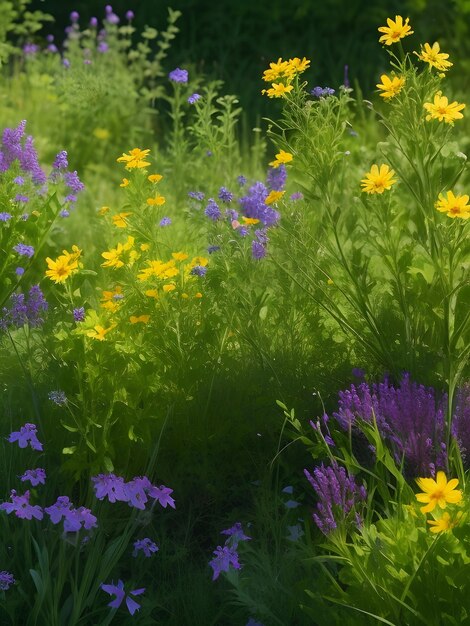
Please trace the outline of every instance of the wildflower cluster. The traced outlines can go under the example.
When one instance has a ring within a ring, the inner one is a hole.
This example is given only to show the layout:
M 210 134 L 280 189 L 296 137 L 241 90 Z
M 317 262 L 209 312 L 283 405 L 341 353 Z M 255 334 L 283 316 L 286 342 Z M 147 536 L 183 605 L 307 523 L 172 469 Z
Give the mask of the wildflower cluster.
M 459 504 L 462 500 L 462 492 L 456 488 L 459 482 L 458 479 L 454 478 L 448 481 L 444 472 L 439 470 L 435 479 L 431 478 L 418 478 L 416 482 L 423 492 L 416 494 L 416 499 L 421 503 L 426 505 L 420 508 L 422 513 L 433 512 L 437 506 L 442 510 L 446 508 L 448 504 Z M 444 532 L 450 530 L 458 524 L 463 516 L 461 510 L 452 518 L 447 510 L 440 516 L 432 520 L 426 522 L 431 526 L 430 531 L 434 533 Z
M 269 69 L 265 70 L 263 74 L 263 80 L 272 83 L 271 88 L 262 90 L 262 94 L 266 94 L 271 98 L 283 97 L 292 91 L 294 87 L 292 83 L 295 78 L 309 68 L 311 62 L 305 58 L 301 59 L 296 57 L 285 61 L 280 58 L 275 62 L 270 63 Z
M 239 561 L 239 557 L 237 549 L 240 541 L 249 541 L 251 538 L 244 533 L 241 523 L 237 522 L 235 525 L 228 529 L 221 531 L 222 534 L 227 536 L 224 546 L 218 546 L 213 553 L 216 556 L 208 563 L 213 570 L 213 576 L 212 580 L 216 580 L 222 572 L 228 572 L 231 566 L 238 571 L 242 567 Z

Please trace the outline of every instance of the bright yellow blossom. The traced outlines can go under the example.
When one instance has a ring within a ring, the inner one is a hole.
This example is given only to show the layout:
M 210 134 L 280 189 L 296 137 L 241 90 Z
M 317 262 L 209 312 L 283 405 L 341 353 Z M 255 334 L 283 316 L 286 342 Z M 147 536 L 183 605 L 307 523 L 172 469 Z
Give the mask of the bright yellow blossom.
M 288 62 L 281 59 L 283 58 L 279 58 L 277 62 L 270 63 L 269 69 L 264 71 L 263 76 L 263 80 L 267 82 L 271 82 L 275 81 L 284 75 L 284 73 L 288 66 Z
M 446 71 L 454 64 L 448 61 L 449 55 L 440 51 L 440 47 L 438 42 L 434 42 L 431 48 L 430 43 L 425 43 L 421 48 L 421 53 L 414 52 L 418 57 L 421 60 L 428 63 L 430 67 L 434 67 L 442 72 Z
M 259 219 L 255 218 L 251 218 L 243 216 L 241 218 L 244 224 L 247 225 L 255 225 L 259 223 L 260 221 Z
M 203 297 L 202 293 L 201 292 L 197 292 L 194 296 L 194 297 L 199 299 Z
M 162 196 L 158 194 L 153 198 L 148 198 L 146 202 L 148 206 L 162 206 L 166 201 L 165 197 Z
M 425 513 L 433 511 L 437 504 L 442 509 L 446 508 L 447 503 L 455 504 L 461 501 L 462 497 L 462 492 L 455 489 L 460 481 L 454 477 L 448 482 L 444 471 L 437 471 L 436 481 L 432 478 L 418 478 L 416 481 L 418 485 L 424 492 L 416 494 L 416 499 L 421 503 L 425 503 L 425 507 L 421 507 L 421 512 Z
M 181 252 L 173 252 L 172 255 L 173 258 L 178 261 L 183 261 L 187 259 L 189 255 L 187 253 Z
M 436 209 L 441 212 L 446 213 L 450 218 L 455 218 L 459 217 L 463 219 L 468 219 L 470 215 L 469 195 L 455 196 L 452 191 L 447 191 L 447 199 L 441 194 L 439 194 L 439 198 L 435 205 Z
M 107 140 L 110 136 L 110 131 L 104 128 L 95 128 L 93 132 L 93 135 L 97 138 L 101 140 Z
M 168 284 L 164 284 L 162 288 L 164 292 L 170 292 L 176 289 L 176 287 L 174 283 L 170 283 Z
M 175 261 L 171 260 L 165 263 L 160 260 L 151 260 L 147 262 L 148 267 L 141 270 L 137 277 L 139 280 L 144 281 L 149 279 L 152 277 L 156 277 L 164 280 L 165 279 L 171 278 L 179 274 L 178 270 L 175 266 Z
M 129 321 L 130 319 L 131 324 L 142 323 L 147 324 L 150 318 L 150 315 L 141 315 L 139 316 L 130 316 Z
M 127 178 L 123 178 L 121 183 L 120 186 L 120 187 L 124 187 L 122 188 L 129 186 L 130 183 L 128 179 Z
M 464 104 L 460 104 L 455 101 L 449 104 L 447 97 L 443 96 L 441 91 L 439 91 L 435 94 L 433 103 L 426 102 L 423 106 L 429 112 L 425 119 L 428 121 L 435 119 L 441 122 L 442 121 L 453 124 L 455 120 L 463 118 L 463 114 L 459 112 L 464 109 L 466 105 Z
M 463 515 L 462 511 L 459 511 L 453 520 L 448 512 L 444 512 L 441 517 L 435 520 L 428 520 L 427 523 L 431 526 L 430 531 L 433 533 L 445 532 L 453 528 L 458 525 Z
M 116 248 L 102 253 L 101 255 L 106 261 L 100 265 L 103 267 L 110 267 L 119 268 L 123 266 L 127 263 L 132 264 L 137 256 L 136 252 L 132 250 L 134 243 L 134 237 L 129 236 L 125 244 L 119 243 L 117 244 Z
M 371 194 L 380 194 L 391 188 L 391 186 L 398 181 L 392 178 L 395 174 L 394 170 L 390 169 L 388 165 L 384 164 L 380 165 L 380 170 L 378 165 L 374 164 L 369 171 L 361 181 L 362 191 Z
M 156 289 L 149 289 L 144 292 L 146 296 L 155 298 L 156 299 L 159 297 L 158 292 Z
M 99 209 L 98 213 L 100 216 L 104 216 L 105 214 L 109 212 L 110 208 L 108 206 L 104 206 Z
M 99 325 L 95 325 L 93 329 L 87 332 L 86 335 L 91 338 L 101 341 L 105 341 L 105 335 L 113 329 L 116 325 L 114 322 L 109 328 L 105 329 L 103 326 Z
M 117 162 L 121 162 L 125 163 L 126 169 L 143 168 L 151 164 L 144 159 L 149 155 L 150 151 L 149 149 L 142 150 L 138 148 L 134 148 L 128 153 L 130 154 L 123 153 L 122 156 L 117 159 Z
M 285 193 L 285 191 L 278 191 L 272 190 L 266 198 L 265 200 L 265 204 L 269 205 L 275 203 L 281 199 Z
M 148 180 L 153 183 L 155 184 L 161 181 L 163 177 L 162 175 L 158 174 L 153 174 L 148 176 Z
M 190 265 L 192 267 L 196 266 L 200 266 L 204 267 L 208 265 L 208 260 L 206 257 L 196 256 L 191 260 Z
M 399 93 L 404 85 L 405 79 L 404 77 L 400 77 L 394 76 L 391 80 L 387 75 L 383 74 L 381 77 L 381 83 L 376 85 L 377 88 L 383 92 L 379 95 L 385 99 L 390 99 Z
M 115 226 L 119 228 L 126 228 L 128 225 L 127 217 L 133 214 L 130 212 L 123 212 L 121 213 L 116 215 L 112 217 L 112 220 Z
M 294 76 L 303 72 L 310 67 L 310 60 L 308 60 L 304 57 L 301 59 L 296 57 L 289 60 L 286 68 L 283 75 L 291 80 Z
M 63 283 L 74 273 L 78 270 L 78 261 L 71 256 L 61 255 L 56 259 L 54 260 L 48 257 L 46 260 L 48 266 L 48 270 L 44 274 L 57 284 L 59 283 Z
M 118 286 L 112 291 L 103 290 L 102 295 L 101 303 L 101 307 L 111 311 L 112 312 L 116 312 L 119 308 L 121 300 L 124 298 L 122 291 L 122 287 Z
M 406 36 L 410 35 L 414 33 L 409 25 L 409 18 L 406 18 L 404 23 L 402 16 L 396 16 L 394 22 L 391 18 L 387 18 L 387 26 L 379 27 L 378 32 L 386 33 L 379 38 L 379 42 L 383 43 L 386 45 L 391 45 L 397 42 Z
M 261 94 L 267 94 L 269 98 L 279 97 L 283 97 L 288 93 L 290 93 L 293 89 L 293 85 L 286 85 L 282 83 L 272 83 L 271 89 L 266 90 L 262 90 Z
M 281 149 L 279 153 L 276 156 L 275 160 L 269 163 L 269 165 L 275 168 L 279 167 L 281 164 L 285 164 L 290 162 L 294 159 L 292 154 Z

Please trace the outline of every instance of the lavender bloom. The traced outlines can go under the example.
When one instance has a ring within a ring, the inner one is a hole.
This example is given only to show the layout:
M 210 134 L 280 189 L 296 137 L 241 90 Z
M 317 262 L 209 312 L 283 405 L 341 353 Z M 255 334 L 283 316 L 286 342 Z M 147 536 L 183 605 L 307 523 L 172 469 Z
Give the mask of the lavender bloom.
M 433 387 L 428 388 L 411 382 L 409 374 L 405 373 L 397 389 L 386 378 L 383 383 L 370 385 L 364 382 L 339 393 L 339 409 L 333 415 L 344 430 L 352 429 L 354 435 L 360 433 L 358 419 L 371 423 L 375 419 L 379 432 L 391 449 L 397 464 L 404 462 L 404 474 L 411 477 L 425 476 L 436 469 L 444 469 L 447 464 L 447 453 L 442 446 L 445 442 L 445 417 L 447 401 L 446 394 L 437 400 Z
M 109 49 L 109 45 L 104 41 L 102 41 L 98 44 L 97 49 L 97 51 L 102 54 L 106 53 Z
M 204 200 L 205 195 L 203 192 L 197 191 L 189 191 L 188 194 L 188 196 L 198 201 L 200 201 Z
M 26 315 L 27 321 L 31 327 L 39 327 L 44 321 L 42 313 L 48 310 L 48 304 L 44 297 L 39 285 L 34 285 L 29 289 L 28 299 L 26 303 Z
M 0 212 L 0 222 L 4 222 L 5 223 L 9 221 L 12 217 L 13 216 L 9 213 L 5 212 Z
M 67 152 L 64 150 L 59 152 L 56 156 L 54 161 L 52 167 L 56 169 L 66 169 L 68 166 L 68 156 Z
M 29 202 L 29 197 L 23 194 L 17 194 L 16 196 L 15 194 L 14 200 L 17 202 L 25 203 Z
M 219 220 L 221 216 L 221 212 L 216 202 L 211 198 L 209 200 L 204 212 L 207 217 L 213 221 L 215 221 Z
M 97 518 L 92 514 L 90 509 L 89 509 L 82 506 L 77 509 L 71 509 L 65 514 L 64 523 L 64 532 L 77 532 L 83 528 L 89 530 L 94 527 L 97 527 Z
M 318 86 L 309 92 L 313 95 L 313 96 L 320 99 L 321 98 L 325 98 L 334 95 L 335 91 L 334 89 L 327 87 L 323 88 Z
M 266 249 L 264 245 L 258 241 L 253 239 L 252 244 L 252 255 L 253 259 L 258 260 L 260 260 L 266 256 Z
M 216 556 L 208 563 L 213 570 L 213 575 L 212 579 L 213 581 L 217 579 L 221 572 L 228 572 L 231 564 L 236 569 L 241 569 L 241 566 L 238 560 L 239 556 L 235 548 L 231 548 L 226 545 L 224 547 L 218 546 L 212 553 Z
M 240 522 L 237 522 L 231 527 L 222 531 L 220 533 L 229 537 L 226 541 L 226 545 L 230 545 L 231 547 L 236 549 L 240 541 L 248 541 L 252 538 L 246 535 L 245 536 L 242 526 Z
M 84 185 L 80 180 L 76 171 L 71 172 L 66 172 L 64 175 L 65 184 L 69 187 L 74 194 L 78 193 L 84 189 Z
M 84 307 L 80 307 L 73 309 L 73 317 L 75 321 L 76 322 L 80 322 L 84 321 L 85 317 L 85 311 Z
M 12 585 L 16 582 L 12 574 L 6 571 L 0 571 L 0 591 L 7 591 L 10 587 Z
M 133 556 L 136 557 L 141 550 L 147 558 L 150 557 L 159 550 L 158 546 L 149 538 L 145 538 L 134 542 L 134 547 Z
M 239 215 L 237 211 L 233 209 L 228 209 L 225 211 L 225 215 L 231 222 L 235 220 L 238 220 Z
M 284 189 L 287 179 L 287 170 L 284 164 L 280 164 L 277 168 L 270 167 L 268 171 L 267 178 L 267 185 L 268 189 L 276 191 L 281 191 Z
M 187 83 L 188 81 L 188 71 L 183 69 L 177 68 L 175 70 L 171 71 L 168 75 L 169 80 L 176 83 Z
M 305 468 L 304 473 L 314 489 L 318 498 L 317 506 L 313 518 L 321 532 L 327 535 L 335 530 L 346 518 L 355 505 L 364 501 L 367 495 L 364 487 L 358 487 L 353 476 L 348 476 L 345 469 L 336 463 L 326 468 L 323 463 L 320 467 L 315 468 L 313 477 Z
M 109 603 L 108 606 L 114 608 L 119 608 L 125 597 L 126 599 L 126 604 L 130 614 L 132 615 L 140 609 L 140 605 L 129 596 L 137 596 L 142 594 L 145 592 L 145 588 L 137 589 L 129 592 L 127 596 L 124 588 L 124 584 L 122 580 L 118 580 L 118 585 L 110 584 L 101 584 L 101 589 L 110 595 L 114 595 L 117 597 Z
M 187 102 L 190 104 L 194 104 L 202 97 L 201 95 L 197 93 L 194 93 L 188 97 Z
M 242 237 L 244 237 L 248 235 L 249 233 L 249 228 L 246 226 L 242 226 L 237 229 L 238 234 Z
M 265 226 L 269 227 L 275 225 L 278 221 L 280 216 L 278 212 L 267 204 L 264 204 L 269 192 L 265 185 L 261 182 L 257 182 L 249 188 L 247 195 L 239 199 L 239 202 L 245 215 L 252 218 L 259 219 L 263 224 Z
M 50 506 L 45 508 L 44 511 L 49 515 L 50 519 L 53 524 L 57 524 L 66 516 L 68 511 L 70 511 L 72 504 L 67 496 L 59 496 L 54 504 Z
M 20 186 L 22 186 L 24 183 L 25 182 L 23 177 L 22 176 L 18 176 L 13 179 L 13 181 L 14 183 Z
M 134 477 L 134 479 L 126 483 L 124 487 L 125 492 L 129 506 L 136 508 L 140 510 L 145 510 L 145 504 L 147 503 L 148 499 L 146 491 L 151 487 L 151 483 L 147 477 Z
M 70 212 L 68 210 L 64 209 L 60 211 L 59 216 L 63 218 L 66 218 L 70 216 Z
M 67 58 L 63 58 L 62 63 L 62 64 L 67 70 L 70 66 L 70 62 Z
M 162 485 L 158 487 L 152 484 L 149 490 L 148 488 L 148 495 L 155 500 L 164 508 L 168 506 L 175 509 L 175 501 L 170 494 L 173 493 L 173 490 Z
M 20 478 L 21 482 L 30 481 L 33 488 L 39 484 L 45 484 L 46 474 L 45 470 L 41 468 L 26 470 L 24 474 Z
M 92 482 L 94 483 L 95 495 L 97 499 L 102 500 L 106 497 L 108 498 L 109 502 L 113 503 L 117 501 L 128 501 L 128 496 L 125 490 L 125 483 L 123 478 L 110 473 L 111 474 L 100 474 L 91 478 Z
M 17 276 L 21 276 L 23 275 L 25 271 L 24 268 L 20 267 L 18 267 L 15 269 L 15 273 Z M 1 327 L 1 323 L 0 321 L 0 325 Z
M 353 376 L 360 379 L 364 379 L 366 374 L 365 369 L 354 367 L 351 372 Z
M 210 245 L 212 246 L 208 246 L 207 250 L 208 254 L 212 254 L 220 250 L 220 246 L 214 245 Z
M 33 450 L 42 451 L 43 447 L 37 438 L 37 427 L 33 424 L 27 423 L 19 429 L 21 431 L 14 431 L 9 435 L 8 440 L 11 443 L 17 441 L 20 448 L 25 448 L 29 445 Z
M 0 510 L 4 510 L 8 515 L 13 512 L 14 512 L 17 518 L 31 520 L 33 517 L 39 520 L 43 519 L 43 512 L 40 506 L 36 505 L 31 505 L 29 502 L 30 492 L 26 491 L 23 495 L 17 495 L 16 490 L 11 490 L 11 502 L 5 502 L 0 505 Z
M 64 392 L 60 390 L 55 390 L 57 391 L 52 391 L 48 394 L 48 398 L 53 402 L 59 406 L 64 406 L 67 402 L 67 398 L 65 392 Z
M 191 275 L 195 275 L 200 277 L 204 277 L 206 275 L 207 271 L 207 267 L 198 265 L 196 265 L 191 269 L 190 273 Z
M 125 15 L 125 16 L 128 21 L 132 21 L 133 20 L 135 16 L 133 11 L 132 10 L 128 10 Z
M 241 175 L 240 174 L 237 178 L 237 181 L 240 186 L 241 187 L 242 187 L 246 184 L 247 180 L 245 176 Z
M 451 433 L 457 442 L 465 469 L 470 468 L 470 384 L 465 384 L 458 390 L 456 398 L 456 405 L 451 425 Z
M 19 161 L 23 171 L 30 173 L 34 183 L 40 185 L 45 183 L 47 179 L 46 175 L 39 164 L 37 153 L 34 147 L 34 141 L 32 136 L 28 136 L 25 141 L 21 154 L 19 156 Z
M 345 88 L 349 88 L 350 87 L 349 74 L 349 70 L 348 65 L 345 65 L 344 68 L 344 83 L 343 83 Z
M 79 19 L 79 13 L 76 11 L 72 11 L 70 14 L 70 21 L 73 23 L 77 23 Z
M 54 54 L 58 53 L 59 51 L 57 47 L 54 43 L 49 43 L 46 49 L 46 50 L 51 53 Z
M 229 203 L 232 201 L 233 197 L 233 193 L 232 193 L 226 188 L 222 186 L 219 190 L 218 194 L 218 198 L 223 202 L 225 203 Z
M 160 220 L 159 225 L 161 227 L 165 227 L 171 225 L 172 222 L 170 218 L 165 216 Z
M 34 254 L 34 247 L 21 243 L 19 243 L 13 248 L 19 255 L 24 256 L 31 258 Z
M 28 43 L 23 46 L 23 52 L 26 56 L 30 55 L 34 55 L 38 53 L 40 49 L 38 45 L 32 43 Z
M 91 28 L 96 28 L 98 25 L 98 19 L 95 17 L 91 17 L 90 20 L 89 24 Z

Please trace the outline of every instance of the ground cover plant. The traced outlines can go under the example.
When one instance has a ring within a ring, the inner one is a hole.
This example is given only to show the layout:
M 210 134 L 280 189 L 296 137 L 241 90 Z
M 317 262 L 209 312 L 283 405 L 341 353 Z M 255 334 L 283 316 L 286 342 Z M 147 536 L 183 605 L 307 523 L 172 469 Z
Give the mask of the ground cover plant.
M 395 14 L 376 33 L 391 69 L 377 77 L 377 92 L 371 102 L 348 84 L 315 87 L 315 60 L 297 57 L 278 58 L 258 77 L 260 96 L 273 104 L 273 116 L 250 132 L 243 129 L 241 101 L 222 84 L 184 66 L 168 66 L 179 13 L 171 9 L 162 31 L 134 29 L 134 11 L 119 16 L 110 5 L 87 23 L 73 10 L 64 40 L 37 34 L 48 16 L 29 12 L 23 1 L 12 15 L 3 46 L 0 166 L 0 343 L 1 399 L 0 616 L 2 624 L 59 625 L 156 624 L 461 624 L 470 619 L 467 568 L 469 560 L 467 499 L 470 440 L 468 218 L 470 218 L 466 106 L 447 81 L 454 63 L 438 42 L 419 42 L 419 23 Z

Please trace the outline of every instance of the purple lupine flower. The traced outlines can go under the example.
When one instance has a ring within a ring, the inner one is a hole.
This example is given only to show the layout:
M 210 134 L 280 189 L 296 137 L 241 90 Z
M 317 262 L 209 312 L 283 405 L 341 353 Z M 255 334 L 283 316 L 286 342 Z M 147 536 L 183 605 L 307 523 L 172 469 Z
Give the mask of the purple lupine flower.
M 242 237 L 244 237 L 248 235 L 249 233 L 249 228 L 246 226 L 242 226 L 237 229 L 238 234 Z
M 20 176 L 18 176 L 13 179 L 13 181 L 14 183 L 20 186 L 24 185 L 25 179 L 24 181 L 24 177 Z
M 24 256 L 31 258 L 34 254 L 35 251 L 33 246 L 28 245 L 21 243 L 19 243 L 13 248 L 19 255 Z
M 38 441 L 37 434 L 37 427 L 33 424 L 27 423 L 21 427 L 19 431 L 14 431 L 9 435 L 8 440 L 10 443 L 14 442 L 18 442 L 19 448 L 26 448 L 29 444 L 32 449 L 38 451 L 42 451 L 43 447 L 42 443 Z
M 213 581 L 217 579 L 221 572 L 228 572 L 231 566 L 236 569 L 241 569 L 241 566 L 238 560 L 239 556 L 235 548 L 231 548 L 227 545 L 223 546 L 224 547 L 218 546 L 212 553 L 216 556 L 208 563 L 213 570 L 213 575 L 212 579 Z
M 365 501 L 367 495 L 364 487 L 360 488 L 356 483 L 354 477 L 347 474 L 345 468 L 335 463 L 330 466 L 325 466 L 322 462 L 321 466 L 315 468 L 312 476 L 308 470 L 304 470 L 305 475 L 315 491 L 318 498 L 316 509 L 313 518 L 316 524 L 323 534 L 327 535 L 335 530 L 339 524 L 343 523 L 355 505 Z
M 67 172 L 64 175 L 64 179 L 65 183 L 71 190 L 75 195 L 84 189 L 84 185 L 80 180 L 78 176 L 77 171 Z
M 32 469 L 26 470 L 20 478 L 21 482 L 29 481 L 33 487 L 34 487 L 40 484 L 45 484 L 46 477 L 46 473 L 44 469 L 40 468 L 35 468 L 37 469 Z
M 91 28 L 97 28 L 98 24 L 98 19 L 95 17 L 91 17 L 90 20 L 89 24 Z
M 159 225 L 161 227 L 165 227 L 171 225 L 172 221 L 170 220 L 172 219 L 166 216 L 160 220 Z
M 117 501 L 121 501 L 128 502 L 128 496 L 125 490 L 125 483 L 123 478 L 111 473 L 109 474 L 100 474 L 91 478 L 92 482 L 94 483 L 95 495 L 97 499 L 102 500 L 106 497 L 108 498 L 109 502 L 113 503 Z
M 48 305 L 40 288 L 39 285 L 33 285 L 30 289 L 28 295 L 28 299 L 26 302 L 26 316 L 28 324 L 32 327 L 38 327 L 44 323 L 43 313 L 47 311 Z
M 222 186 L 219 190 L 218 194 L 218 198 L 223 202 L 225 203 L 229 203 L 232 201 L 233 197 L 233 193 L 229 191 L 226 187 Z
M 209 245 L 207 249 L 208 254 L 212 254 L 220 250 L 221 249 L 220 246 L 214 245 Z
M 195 275 L 200 277 L 204 277 L 206 275 L 207 271 L 207 267 L 199 265 L 195 265 L 191 270 L 190 273 L 191 275 Z
M 110 584 L 100 584 L 101 589 L 110 595 L 114 595 L 117 597 L 109 603 L 108 606 L 114 608 L 119 608 L 125 597 L 126 599 L 126 604 L 130 614 L 132 615 L 140 609 L 140 605 L 130 597 L 140 595 L 145 592 L 145 588 L 142 588 L 131 591 L 130 590 L 127 596 L 124 588 L 124 584 L 122 580 L 118 580 L 118 585 Z
M 219 220 L 221 216 L 221 212 L 219 207 L 215 201 L 214 199 L 210 198 L 204 212 L 207 217 L 213 221 L 215 221 Z
M 5 128 L 2 135 L 2 155 L 0 171 L 6 171 L 15 160 L 19 159 L 22 152 L 22 141 L 26 124 L 26 120 L 22 120 L 16 128 Z
M 64 406 L 67 402 L 68 401 L 65 392 L 64 392 L 60 390 L 54 390 L 56 391 L 51 391 L 48 395 L 49 400 L 50 400 L 59 406 Z
M 172 489 L 164 486 L 165 485 L 160 485 L 160 487 L 154 486 L 156 485 L 152 485 L 148 490 L 148 495 L 155 500 L 165 509 L 168 505 L 175 510 L 175 501 L 170 494 L 174 492 Z
M 254 233 L 257 240 L 257 241 L 263 245 L 266 245 L 269 241 L 269 240 L 266 229 L 256 229 Z
M 287 177 L 287 170 L 284 164 L 282 163 L 277 167 L 270 167 L 268 171 L 267 178 L 267 185 L 268 189 L 276 191 L 282 191 L 286 185 Z
M 84 321 L 85 317 L 85 311 L 84 307 L 77 307 L 79 308 L 74 308 L 72 312 L 73 316 L 75 322 L 80 322 Z
M 168 75 L 169 80 L 176 83 L 187 83 L 188 81 L 188 71 L 183 69 L 177 68 L 175 70 L 171 71 Z
M 133 20 L 135 16 L 133 11 L 132 10 L 128 10 L 125 15 L 125 16 L 128 21 L 132 21 Z
M 33 181 L 36 184 L 41 185 L 45 183 L 47 179 L 45 172 L 42 169 L 39 164 L 37 152 L 34 147 L 34 141 L 32 136 L 27 136 L 22 150 L 19 159 L 20 164 L 23 171 L 30 173 Z
M 202 97 L 201 95 L 197 93 L 193 93 L 188 97 L 187 102 L 190 104 L 194 104 Z
M 67 70 L 70 66 L 70 62 L 67 58 L 63 58 L 62 63 L 62 64 Z
M 14 584 L 16 582 L 12 574 L 6 571 L 0 571 L 0 591 L 5 591 L 9 590 L 10 586 Z
M 53 54 L 57 54 L 59 51 L 57 47 L 54 43 L 49 43 L 46 49 L 49 52 Z
M 263 225 L 268 227 L 273 226 L 277 223 L 280 217 L 279 213 L 270 206 L 265 204 L 265 201 L 268 196 L 268 190 L 262 182 L 257 182 L 249 188 L 247 195 L 239 199 L 239 202 L 245 215 L 250 218 L 259 219 Z
M 230 222 L 238 220 L 239 215 L 237 211 L 233 209 L 226 209 L 225 213 L 225 217 L 227 217 Z
M 237 181 L 240 187 L 242 187 L 247 183 L 247 179 L 245 176 L 241 175 L 240 174 L 237 178 Z
M 39 505 L 33 505 L 29 504 L 30 492 L 26 491 L 23 495 L 17 495 L 16 490 L 11 490 L 10 499 L 11 497 L 11 502 L 5 502 L 0 505 L 0 510 L 4 510 L 8 515 L 13 512 L 14 512 L 17 518 L 31 520 L 33 517 L 39 520 L 43 519 L 43 511 Z
M 205 195 L 203 192 L 199 191 L 189 191 L 188 194 L 188 196 L 198 201 L 200 201 L 204 200 Z
M 136 557 L 141 550 L 144 553 L 145 557 L 150 557 L 159 550 L 158 546 L 149 538 L 143 538 L 145 539 L 138 540 L 133 543 L 134 547 L 133 556 Z
M 344 68 L 344 82 L 343 80 L 344 87 L 348 88 L 350 87 L 349 74 L 349 69 L 348 65 L 345 65 Z
M 13 216 L 9 213 L 5 212 L 0 212 L 0 222 L 4 222 L 5 223 L 9 221 L 12 217 Z
M 226 541 L 226 545 L 229 545 L 234 548 L 237 548 L 239 541 L 248 541 L 252 538 L 246 535 L 245 536 L 242 526 L 240 522 L 236 522 L 233 526 L 229 528 L 222 531 L 220 533 L 229 537 Z
M 16 194 L 14 198 L 15 201 L 18 202 L 25 203 L 29 202 L 29 197 L 23 194 Z
M 253 239 L 252 244 L 252 256 L 254 260 L 260 260 L 265 257 L 267 253 L 264 245 L 258 241 Z
M 53 163 L 52 167 L 56 169 L 66 169 L 68 166 L 68 156 L 67 151 L 63 150 L 57 154 Z

